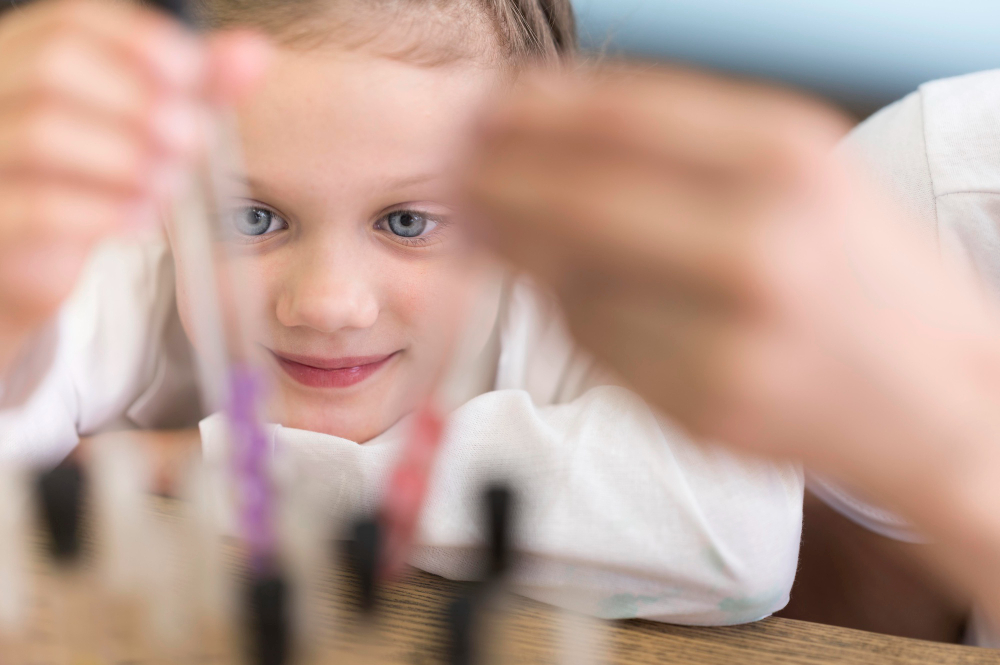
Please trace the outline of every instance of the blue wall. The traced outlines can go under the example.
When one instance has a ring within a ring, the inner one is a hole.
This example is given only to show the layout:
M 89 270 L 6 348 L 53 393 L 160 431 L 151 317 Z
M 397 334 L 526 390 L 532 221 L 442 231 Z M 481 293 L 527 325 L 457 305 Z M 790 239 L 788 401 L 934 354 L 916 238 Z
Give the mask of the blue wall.
M 1000 66 L 1000 0 L 575 0 L 583 45 L 613 53 L 626 52 L 663 58 L 671 58 L 787 81 L 819 92 L 863 113 L 905 95 L 923 81 Z

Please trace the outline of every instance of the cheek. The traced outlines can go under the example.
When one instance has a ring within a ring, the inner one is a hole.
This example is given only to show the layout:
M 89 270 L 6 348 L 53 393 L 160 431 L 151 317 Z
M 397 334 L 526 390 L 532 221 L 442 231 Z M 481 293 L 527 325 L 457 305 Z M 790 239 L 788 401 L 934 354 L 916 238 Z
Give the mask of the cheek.
M 411 344 L 409 367 L 411 380 L 420 383 L 440 378 L 442 370 L 449 366 L 458 343 L 466 344 L 464 336 L 460 341 L 460 335 L 469 335 L 469 308 L 474 298 L 482 296 L 484 284 L 491 283 L 488 278 L 491 272 L 452 261 L 429 262 L 408 274 L 406 283 L 411 286 L 399 290 L 399 296 L 393 306 L 398 308 L 399 316 L 405 323 Z M 488 329 L 484 341 L 492 327 L 492 320 L 482 322 Z
M 457 292 L 453 269 L 445 262 L 428 262 L 418 264 L 397 266 L 385 276 L 393 287 L 386 290 L 388 296 L 385 308 L 393 314 L 392 318 L 403 323 L 414 337 L 426 344 L 441 337 L 443 330 L 447 328 L 454 317 L 452 313 Z
M 238 283 L 235 295 L 239 300 L 239 305 L 245 316 L 247 321 L 263 330 L 267 329 L 267 321 L 273 317 L 274 305 L 283 276 L 283 265 L 267 256 L 249 255 L 231 259 L 233 263 L 228 266 L 228 272 Z M 181 276 L 182 265 L 177 264 L 175 281 L 176 295 L 176 304 L 182 325 L 189 340 L 197 351 L 202 352 L 198 339 L 195 323 L 199 318 Z
M 281 285 L 286 283 L 287 263 L 280 252 L 264 254 L 250 254 L 232 259 L 232 274 L 239 282 L 237 295 L 241 298 L 241 304 L 246 310 L 248 320 L 262 331 L 269 329 L 271 321 L 275 318 L 276 304 L 281 292 Z

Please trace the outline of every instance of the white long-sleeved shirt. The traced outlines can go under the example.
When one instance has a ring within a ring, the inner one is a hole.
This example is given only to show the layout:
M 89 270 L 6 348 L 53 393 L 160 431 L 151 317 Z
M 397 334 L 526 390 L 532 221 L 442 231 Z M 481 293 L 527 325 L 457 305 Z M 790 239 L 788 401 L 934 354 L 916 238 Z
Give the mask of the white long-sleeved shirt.
M 729 624 L 757 620 L 785 606 L 795 572 L 801 524 L 802 476 L 795 467 L 771 464 L 691 443 L 629 391 L 606 383 L 588 357 L 574 347 L 554 310 L 525 283 L 517 283 L 501 300 L 486 347 L 481 390 L 450 417 L 412 562 L 422 569 L 457 579 L 474 574 L 482 536 L 479 494 L 485 481 L 512 480 L 521 494 L 516 543 L 521 556 L 512 582 L 525 595 L 610 618 L 641 617 L 688 624 Z M 118 242 L 99 250 L 50 334 L 42 336 L 0 388 L 0 454 L 51 461 L 70 451 L 80 436 L 116 428 L 157 428 L 195 425 L 200 417 L 190 351 L 175 309 L 172 259 L 161 243 L 129 244 Z M 363 446 L 337 437 L 277 426 L 271 427 L 273 449 L 307 476 L 300 481 L 312 494 L 311 500 L 335 513 L 373 505 L 380 495 L 406 425 L 405 420 Z M 202 442 L 207 455 L 225 445 L 219 415 L 201 421 Z
M 917 91 L 877 113 L 858 126 L 845 141 L 843 148 L 857 156 L 875 179 L 911 213 L 920 230 L 936 240 L 947 266 L 976 277 L 988 293 L 1000 296 L 1000 69 L 925 83 Z M 834 508 L 864 526 L 889 537 L 906 540 L 920 540 L 902 520 L 825 482 L 817 486 L 818 494 Z M 976 624 L 970 640 L 984 646 L 1000 646 L 1000 631 Z

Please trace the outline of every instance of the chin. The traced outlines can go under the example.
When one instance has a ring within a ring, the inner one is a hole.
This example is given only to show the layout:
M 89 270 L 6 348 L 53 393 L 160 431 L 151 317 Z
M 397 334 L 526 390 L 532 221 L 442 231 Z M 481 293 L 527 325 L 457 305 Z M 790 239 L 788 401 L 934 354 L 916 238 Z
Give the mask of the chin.
M 341 405 L 325 408 L 299 403 L 286 404 L 285 413 L 281 420 L 282 426 L 330 435 L 359 443 L 364 443 L 378 436 L 391 427 L 398 418 L 391 419 L 358 417 L 358 413 L 374 413 L 375 409 L 366 411 L 362 409 L 346 409 Z
M 297 417 L 293 415 L 284 419 L 283 425 L 287 427 L 325 434 L 349 440 L 360 444 L 369 441 L 384 432 L 388 427 L 373 423 L 330 422 L 330 418 L 301 416 Z

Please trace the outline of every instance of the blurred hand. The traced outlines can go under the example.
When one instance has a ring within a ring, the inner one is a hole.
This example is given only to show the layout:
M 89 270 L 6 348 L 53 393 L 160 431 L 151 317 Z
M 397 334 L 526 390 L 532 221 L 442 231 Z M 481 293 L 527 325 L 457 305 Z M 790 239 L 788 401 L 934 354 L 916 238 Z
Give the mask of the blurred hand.
M 857 170 L 830 152 L 848 125 L 831 110 L 786 92 L 683 71 L 619 68 L 569 76 L 542 75 L 525 84 L 488 122 L 466 184 L 488 222 L 481 234 L 504 256 L 533 273 L 559 296 L 574 334 L 637 389 L 695 435 L 766 455 L 799 459 L 917 520 L 932 533 L 956 535 L 955 504 L 966 508 L 990 494 L 1000 465 L 1000 422 L 995 404 L 1000 391 L 1000 319 L 974 286 L 945 271 L 931 242 L 915 235 L 916 226 L 866 185 Z
M 201 115 L 207 101 L 225 104 L 244 92 L 261 73 L 268 49 L 262 40 L 247 34 L 220 35 L 207 42 L 199 41 L 167 17 L 135 5 L 94 0 L 48 0 L 5 14 L 0 21 L 0 372 L 24 338 L 49 317 L 70 292 L 93 243 L 110 233 L 157 224 L 157 206 L 172 193 L 181 171 L 201 147 Z

